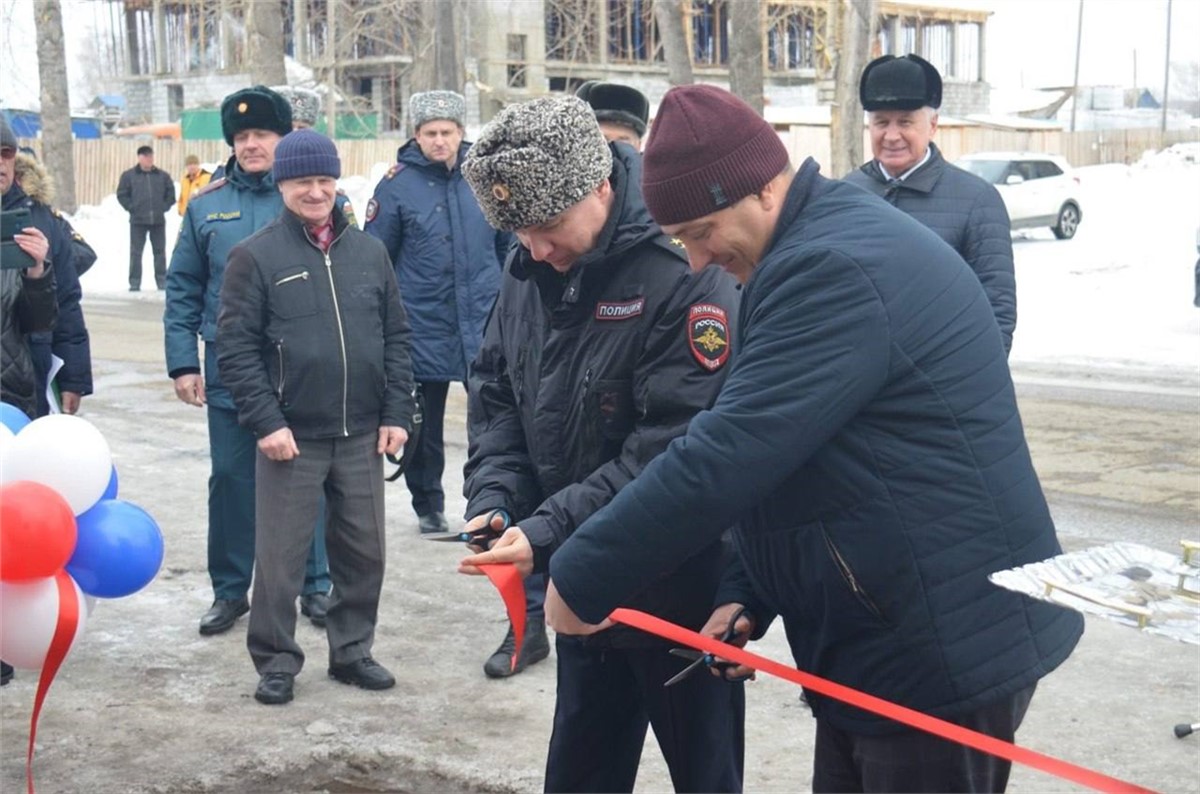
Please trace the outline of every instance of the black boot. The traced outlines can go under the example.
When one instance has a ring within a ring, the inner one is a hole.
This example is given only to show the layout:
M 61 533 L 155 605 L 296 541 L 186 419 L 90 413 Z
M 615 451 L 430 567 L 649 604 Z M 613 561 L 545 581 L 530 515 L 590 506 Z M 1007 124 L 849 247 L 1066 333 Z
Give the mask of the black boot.
M 0 686 L 7 685 L 12 680 L 14 673 L 14 667 L 4 662 L 0 661 Z
M 484 673 L 491 678 L 504 678 L 521 672 L 527 667 L 544 659 L 549 655 L 549 646 L 543 617 L 528 619 L 523 645 L 515 667 L 512 663 L 512 658 L 515 647 L 515 637 L 511 623 L 502 643 L 484 664 Z

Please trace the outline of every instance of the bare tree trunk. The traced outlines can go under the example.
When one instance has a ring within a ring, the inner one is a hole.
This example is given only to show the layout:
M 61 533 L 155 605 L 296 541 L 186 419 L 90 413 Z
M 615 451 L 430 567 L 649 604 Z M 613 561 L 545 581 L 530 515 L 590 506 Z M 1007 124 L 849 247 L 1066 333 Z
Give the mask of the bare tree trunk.
M 246 21 L 247 34 L 246 51 L 246 66 L 255 84 L 281 85 L 287 82 L 284 60 L 282 8 L 278 0 L 249 0 Z
M 43 160 L 57 187 L 57 207 L 72 214 L 77 208 L 75 194 L 73 144 L 61 5 L 59 0 L 37 0 L 34 7 L 39 71 L 43 150 Z
M 459 92 L 463 90 L 461 75 L 461 66 L 454 19 L 457 4 L 451 0 L 442 0 L 436 3 L 434 43 L 436 70 L 434 83 L 439 89 Z
M 683 18 L 682 8 L 680 0 L 655 0 L 653 8 L 661 39 L 668 72 L 668 83 L 673 86 L 693 84 L 694 80 L 690 53 Z
M 436 71 L 435 45 L 436 37 L 436 10 L 437 0 L 422 0 L 420 11 L 422 28 L 415 40 L 419 42 L 418 49 L 414 56 L 409 85 L 409 94 L 434 90 L 438 85 Z
M 868 60 L 869 46 L 875 9 L 873 0 L 837 0 L 842 22 L 841 29 L 841 41 L 834 70 L 835 96 L 831 111 L 830 143 L 831 151 L 830 175 L 836 179 L 844 176 L 863 162 L 863 111 L 858 92 L 859 77 Z
M 326 75 L 327 89 L 325 102 L 326 110 L 326 135 L 332 139 L 336 139 L 337 127 L 338 99 L 338 68 L 341 51 L 337 21 L 338 4 L 331 1 L 327 5 L 325 57 L 326 55 L 327 71 Z
M 763 30 L 761 0 L 727 0 L 731 29 L 729 60 L 730 84 L 731 92 L 739 97 L 761 115 L 764 109 Z

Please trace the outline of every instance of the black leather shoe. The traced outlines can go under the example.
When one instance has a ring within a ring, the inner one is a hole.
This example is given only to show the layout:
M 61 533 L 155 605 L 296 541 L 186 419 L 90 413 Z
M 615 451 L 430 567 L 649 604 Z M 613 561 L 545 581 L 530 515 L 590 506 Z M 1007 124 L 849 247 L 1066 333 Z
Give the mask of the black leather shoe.
M 0 686 L 7 685 L 12 680 L 14 673 L 14 667 L 4 662 L 0 661 Z
M 239 599 L 216 599 L 211 607 L 200 620 L 199 631 L 201 635 L 213 635 L 225 632 L 234 626 L 237 619 L 249 611 L 249 603 L 245 596 Z
M 383 690 L 395 686 L 395 678 L 372 658 L 368 657 L 343 665 L 330 665 L 328 672 L 330 677 L 343 683 L 350 684 L 369 690 Z
M 293 700 L 293 692 L 294 676 L 288 673 L 273 672 L 262 674 L 254 695 L 255 699 L 261 703 L 271 705 L 285 704 Z
M 328 594 L 319 592 L 302 595 L 300 601 L 300 610 L 302 615 L 308 617 L 314 626 L 325 628 L 329 601 Z
M 529 666 L 547 658 L 549 654 L 549 644 L 545 630 L 544 619 L 532 619 L 528 622 L 520 656 L 514 668 L 512 658 L 515 647 L 515 638 L 511 623 L 505 637 L 498 649 L 489 657 L 484 666 L 484 673 L 491 678 L 505 678 L 519 673 Z
M 449 526 L 446 518 L 443 512 L 434 512 L 423 516 L 419 516 L 419 526 L 421 534 L 427 534 L 445 532 L 449 530 Z

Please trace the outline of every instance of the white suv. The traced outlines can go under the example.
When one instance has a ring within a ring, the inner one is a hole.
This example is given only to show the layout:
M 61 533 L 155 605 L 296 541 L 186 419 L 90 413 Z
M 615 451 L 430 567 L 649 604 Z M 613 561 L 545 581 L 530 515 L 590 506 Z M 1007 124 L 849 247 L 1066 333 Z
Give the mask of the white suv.
M 1003 200 L 1010 218 L 1012 229 L 1039 227 L 1050 227 L 1058 239 L 1069 239 L 1075 235 L 1082 216 L 1079 198 L 1079 179 L 1072 174 L 1072 168 L 1062 156 L 1037 153 L 992 152 L 967 155 L 956 161 L 957 165 L 995 185 Z

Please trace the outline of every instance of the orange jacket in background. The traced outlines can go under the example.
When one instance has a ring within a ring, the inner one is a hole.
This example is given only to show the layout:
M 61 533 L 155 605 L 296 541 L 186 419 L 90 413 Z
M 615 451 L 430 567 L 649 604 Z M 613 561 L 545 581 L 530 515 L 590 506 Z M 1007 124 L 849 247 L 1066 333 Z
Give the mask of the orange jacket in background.
M 201 168 L 194 178 L 190 177 L 185 170 L 180 180 L 180 187 L 179 198 L 177 204 L 178 212 L 180 216 L 184 215 L 190 195 L 198 191 L 210 182 L 212 174 Z

